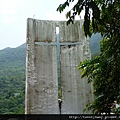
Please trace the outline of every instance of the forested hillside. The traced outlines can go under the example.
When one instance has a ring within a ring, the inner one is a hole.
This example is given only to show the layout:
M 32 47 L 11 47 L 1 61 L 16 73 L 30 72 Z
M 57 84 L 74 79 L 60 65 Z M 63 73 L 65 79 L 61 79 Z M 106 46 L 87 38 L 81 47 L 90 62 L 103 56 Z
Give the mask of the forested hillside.
M 100 34 L 96 33 L 97 34 L 93 34 L 90 39 L 90 46 L 91 54 L 92 58 L 96 55 L 100 53 L 100 41 L 102 38 Z
M 25 102 L 24 104 L 25 88 L 25 72 L 26 54 L 26 45 L 24 44 L 16 48 L 6 48 L 2 50 L 0 50 L 0 114 L 24 114 L 24 110 Z M 99 53 L 99 45 L 98 43 L 100 39 L 101 41 L 101 36 L 98 34 L 94 35 L 93 35 L 90 40 L 90 44 L 92 53 L 92 56 Z
M 2 50 L 0 50 L 0 114 L 5 114 L 20 113 L 24 113 L 24 101 L 25 83 L 25 61 L 26 51 L 25 44 L 24 44 L 19 47 L 15 48 L 6 48 Z

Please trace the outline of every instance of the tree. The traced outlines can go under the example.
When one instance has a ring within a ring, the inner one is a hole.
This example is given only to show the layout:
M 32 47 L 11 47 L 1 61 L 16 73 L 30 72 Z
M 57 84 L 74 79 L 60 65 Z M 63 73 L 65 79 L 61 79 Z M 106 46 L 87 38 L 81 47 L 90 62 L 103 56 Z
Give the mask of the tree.
M 83 24 L 86 37 L 87 35 L 91 36 L 93 32 L 94 33 L 101 33 L 103 39 L 101 42 L 100 47 L 101 51 L 100 55 L 97 55 L 94 59 L 81 62 L 79 66 L 78 65 L 78 69 L 82 70 L 82 77 L 88 76 L 88 82 L 93 82 L 94 88 L 94 92 L 95 98 L 93 102 L 88 104 L 86 109 L 90 109 L 95 113 L 101 113 L 105 112 L 106 113 L 110 113 L 111 111 L 111 107 L 113 103 L 116 100 L 119 104 L 120 102 L 120 36 L 119 38 L 120 32 L 120 0 L 78 0 L 77 2 L 71 10 L 67 12 L 66 16 L 68 19 L 67 24 L 74 23 L 75 17 L 76 15 L 80 15 L 81 11 L 85 10 L 84 20 L 84 24 Z M 73 0 L 65 0 L 67 1 L 62 4 L 61 3 L 57 9 L 60 13 L 71 3 L 75 1 Z M 92 12 L 92 14 L 89 13 Z

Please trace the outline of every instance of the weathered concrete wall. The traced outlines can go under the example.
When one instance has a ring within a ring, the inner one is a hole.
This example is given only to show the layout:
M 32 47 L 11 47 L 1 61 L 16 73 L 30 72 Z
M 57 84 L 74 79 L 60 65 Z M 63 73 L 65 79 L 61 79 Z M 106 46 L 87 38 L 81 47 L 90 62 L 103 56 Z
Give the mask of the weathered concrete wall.
M 58 102 L 58 88 L 57 55 L 58 51 L 57 53 L 56 31 L 56 27 L 59 27 L 59 34 L 60 40 L 59 40 L 62 44 L 60 48 L 60 61 L 61 69 L 60 67 L 61 72 L 60 76 L 61 76 L 62 99 L 63 100 L 62 109 L 62 114 L 71 114 L 69 113 L 76 114 L 83 113 L 86 104 L 93 99 L 92 92 L 92 86 L 91 84 L 87 84 L 87 80 L 85 78 L 81 80 L 80 72 L 77 68 L 80 62 L 86 59 L 90 59 L 90 57 L 89 42 L 87 38 L 85 38 L 81 25 L 79 21 L 76 21 L 74 25 L 71 25 L 67 26 L 65 21 L 48 21 L 40 20 L 28 19 L 27 32 L 27 45 L 26 68 L 26 89 L 25 106 L 25 110 L 26 114 L 54 114 L 59 113 Z M 80 42 L 75 45 L 62 45 L 65 43 L 69 43 L 67 42 L 71 43 Z M 42 45 L 41 42 L 46 44 Z M 40 45 L 37 44 L 39 41 Z
M 90 59 L 90 55 L 89 44 L 88 38 L 85 37 L 84 32 L 82 29 L 82 26 L 80 26 L 80 22 L 76 22 L 74 25 L 70 25 L 68 28 L 65 23 L 62 22 L 62 24 L 60 28 L 60 37 L 60 41 L 64 43 L 65 42 L 73 42 L 71 43 L 77 42 L 81 42 L 81 44 L 74 45 L 62 46 L 61 49 L 61 78 L 62 96 L 63 101 L 62 108 L 62 113 L 65 114 L 78 114 L 83 113 L 83 111 L 85 108 L 86 104 L 93 100 L 92 92 L 92 84 L 87 84 L 87 79 L 81 79 L 80 71 L 78 70 L 78 66 L 80 62 L 86 59 Z M 90 112 L 85 112 L 88 113 Z M 82 20 L 81 22 L 83 22 Z
M 75 23 L 73 24 L 71 24 L 67 26 L 66 21 L 61 21 L 60 23 L 59 21 L 60 35 L 60 42 L 81 42 L 80 35 L 80 21 L 75 21 Z
M 27 50 L 26 69 L 26 103 L 25 101 L 26 107 L 25 105 L 26 111 L 25 109 L 26 114 L 47 114 L 58 113 L 58 94 L 57 67 L 57 57 L 56 46 L 43 46 L 37 45 L 36 46 L 35 41 L 44 41 L 48 40 L 51 41 L 55 41 L 55 39 L 54 26 L 50 23 L 46 23 L 42 21 L 32 20 L 34 19 L 28 19 L 28 23 L 27 38 Z M 47 30 L 47 34 L 46 32 Z

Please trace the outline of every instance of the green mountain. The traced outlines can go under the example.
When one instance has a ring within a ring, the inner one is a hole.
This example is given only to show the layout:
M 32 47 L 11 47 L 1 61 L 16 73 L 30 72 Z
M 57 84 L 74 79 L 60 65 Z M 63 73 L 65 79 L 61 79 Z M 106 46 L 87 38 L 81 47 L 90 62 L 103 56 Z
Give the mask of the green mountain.
M 6 48 L 2 50 L 0 50 L 0 114 L 24 114 L 24 110 L 25 90 L 25 73 L 26 55 L 26 44 L 24 44 L 16 48 Z M 98 42 L 102 39 L 101 38 L 100 34 L 94 34 L 96 35 L 92 35 L 92 36 L 90 39 L 90 46 L 92 54 L 93 55 L 97 54 L 101 51 L 99 51 L 99 46 Z
M 90 46 L 91 54 L 92 58 L 96 55 L 100 53 L 100 40 L 102 40 L 102 38 L 100 34 L 98 33 L 94 34 L 93 34 L 90 39 Z
M 16 48 L 6 48 L 2 50 L 0 50 L 0 114 L 19 114 L 24 113 L 24 101 L 25 83 L 25 69 L 26 49 L 25 44 L 22 45 Z

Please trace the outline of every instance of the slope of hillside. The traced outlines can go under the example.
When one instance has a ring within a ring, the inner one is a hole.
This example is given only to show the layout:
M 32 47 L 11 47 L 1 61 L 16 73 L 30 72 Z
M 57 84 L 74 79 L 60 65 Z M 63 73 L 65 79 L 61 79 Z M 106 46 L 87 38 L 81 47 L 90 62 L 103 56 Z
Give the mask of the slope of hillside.
M 25 63 L 26 49 L 25 44 L 22 45 L 16 48 L 6 48 L 2 50 L 0 50 L 0 114 L 7 114 L 7 113 L 11 114 L 20 113 L 24 113 L 24 101 L 25 77 Z
M 22 66 L 25 65 L 25 58 L 26 54 L 25 50 L 26 52 L 25 48 L 26 50 L 25 44 L 22 45 L 16 48 L 6 48 L 2 50 L 0 50 L 0 67 L 18 67 L 22 65 Z
M 100 52 L 100 41 L 102 38 L 100 34 L 98 33 L 94 34 L 93 34 L 90 39 L 90 47 L 92 58 L 94 57 L 92 56 L 99 54 Z

